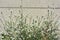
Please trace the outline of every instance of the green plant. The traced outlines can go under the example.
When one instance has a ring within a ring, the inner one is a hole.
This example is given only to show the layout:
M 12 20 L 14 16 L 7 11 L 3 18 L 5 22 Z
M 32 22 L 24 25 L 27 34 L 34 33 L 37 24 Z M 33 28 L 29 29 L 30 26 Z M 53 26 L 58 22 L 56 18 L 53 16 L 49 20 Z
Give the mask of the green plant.
M 27 17 L 25 15 L 25 18 L 21 12 L 20 16 L 16 16 L 18 15 L 14 16 L 14 18 L 11 17 L 13 16 L 9 16 L 9 19 L 11 20 L 5 20 L 4 28 L 6 32 L 7 33 L 3 33 L 1 34 L 2 36 L 2 40 L 58 40 L 57 33 L 56 32 L 58 25 L 57 26 L 58 20 L 54 20 L 52 13 L 50 13 L 52 14 L 48 13 L 48 16 L 47 17 L 43 17 L 43 15 L 41 18 L 37 16 L 37 18 L 32 20 L 31 23 L 27 23 Z M 12 19 L 16 18 L 15 19 L 15 20 Z M 49 9 L 48 11 L 49 12 Z M 11 13 L 12 13 L 12 12 L 11 11 Z M 30 20 L 31 20 L 31 19 L 30 18 Z

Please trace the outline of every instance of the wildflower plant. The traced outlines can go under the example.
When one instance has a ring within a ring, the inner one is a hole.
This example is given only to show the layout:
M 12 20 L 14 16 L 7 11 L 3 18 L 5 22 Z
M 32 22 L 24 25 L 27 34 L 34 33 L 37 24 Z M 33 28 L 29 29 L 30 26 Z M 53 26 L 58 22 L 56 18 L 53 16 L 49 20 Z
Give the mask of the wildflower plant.
M 34 19 L 32 19 L 31 23 L 27 23 L 27 17 L 23 17 L 25 16 L 21 13 L 19 17 L 18 15 L 14 16 L 14 18 L 12 18 L 11 14 L 9 17 L 10 20 L 5 20 L 4 27 L 4 29 L 6 33 L 2 33 L 1 36 L 2 36 L 1 40 L 58 40 L 58 39 L 56 31 L 58 27 L 58 23 L 57 25 L 58 21 L 59 20 L 54 20 L 54 18 L 52 14 L 52 13 L 48 13 L 48 16 L 47 17 L 41 16 L 43 17 L 39 17 L 37 16 L 36 20 Z M 16 18 L 15 19 L 15 20 L 12 19 Z M 49 12 L 49 10 L 47 11 Z M 11 13 L 12 13 L 12 12 L 11 11 Z M 30 18 L 30 20 L 31 20 L 31 19 Z M 29 21 L 28 20 L 28 22 L 29 22 Z

